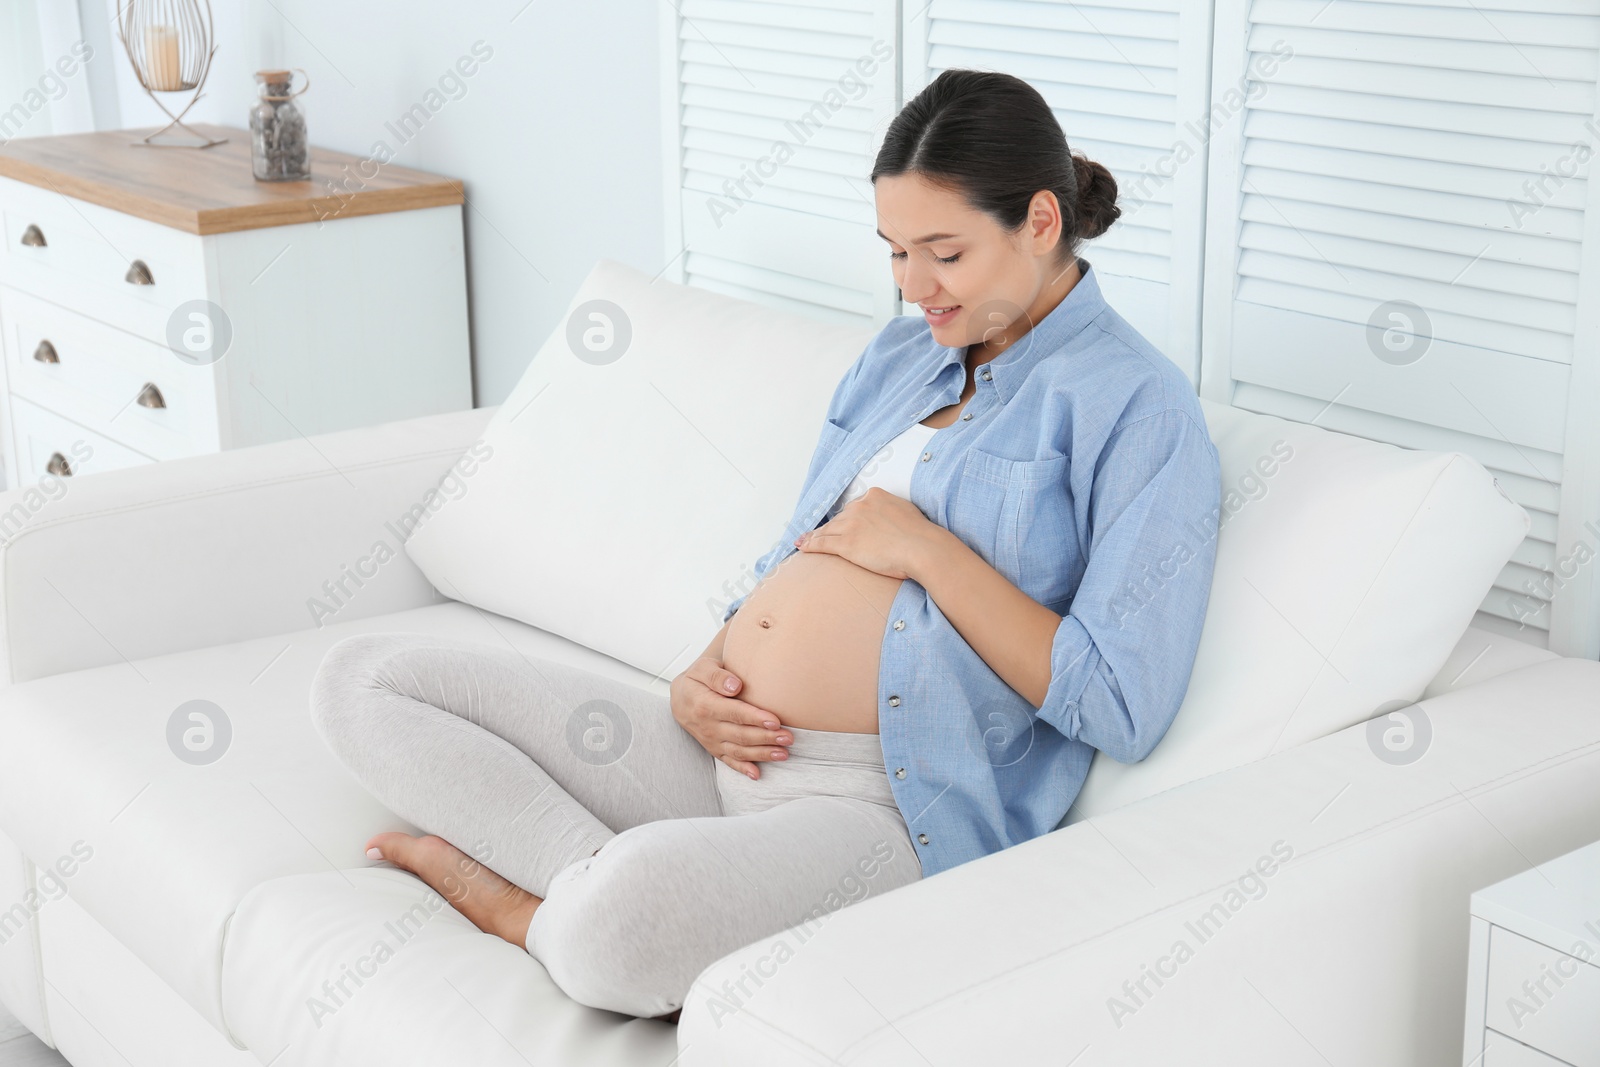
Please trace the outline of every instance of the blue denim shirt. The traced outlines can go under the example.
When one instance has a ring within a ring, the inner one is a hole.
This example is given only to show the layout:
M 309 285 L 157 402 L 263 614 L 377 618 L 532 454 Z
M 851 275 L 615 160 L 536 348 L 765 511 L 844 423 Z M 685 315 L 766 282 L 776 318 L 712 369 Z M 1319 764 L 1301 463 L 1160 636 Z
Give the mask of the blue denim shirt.
M 903 581 L 884 624 L 878 682 L 879 734 L 890 783 L 927 876 L 1055 830 L 1080 791 L 1096 749 L 1124 763 L 1145 758 L 1170 726 L 1187 688 L 1209 596 L 1220 502 L 1219 462 L 1192 386 L 1182 372 L 1105 302 L 1089 261 L 1079 258 L 1081 279 L 1055 309 L 1012 347 L 978 370 L 975 393 L 955 423 L 936 432 L 911 477 L 911 501 L 931 520 L 952 532 L 1028 596 L 1064 617 L 1052 637 L 1049 690 L 1037 709 L 999 677 L 964 640 L 917 581 Z M 965 348 L 939 345 L 920 315 L 893 318 L 871 341 L 836 387 L 795 510 L 779 541 L 754 564 L 758 580 L 794 552 L 793 538 L 821 523 L 829 507 L 868 462 L 910 425 L 959 400 L 965 383 Z M 726 607 L 724 622 L 747 600 L 747 593 Z

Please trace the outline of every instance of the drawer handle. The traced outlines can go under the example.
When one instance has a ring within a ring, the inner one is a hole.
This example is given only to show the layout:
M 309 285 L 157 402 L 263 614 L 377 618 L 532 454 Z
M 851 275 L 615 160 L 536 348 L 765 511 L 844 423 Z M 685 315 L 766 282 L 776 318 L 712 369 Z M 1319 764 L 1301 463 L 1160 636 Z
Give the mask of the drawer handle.
M 56 364 L 60 362 L 58 354 L 53 344 L 46 339 L 40 341 L 33 354 L 33 360 L 48 364 Z
M 51 455 L 46 467 L 47 473 L 58 476 L 65 477 L 71 477 L 73 472 L 65 456 L 61 452 L 56 452 Z
M 157 386 L 153 383 L 146 383 L 136 400 L 139 405 L 151 409 L 163 409 L 167 407 L 164 397 Z
M 42 232 L 36 225 L 30 224 L 26 228 L 21 238 L 21 243 L 25 246 L 29 247 L 42 248 L 47 246 L 47 242 Z
M 143 260 L 135 259 L 131 264 L 125 276 L 125 281 L 134 285 L 147 286 L 155 284 L 152 273 Z

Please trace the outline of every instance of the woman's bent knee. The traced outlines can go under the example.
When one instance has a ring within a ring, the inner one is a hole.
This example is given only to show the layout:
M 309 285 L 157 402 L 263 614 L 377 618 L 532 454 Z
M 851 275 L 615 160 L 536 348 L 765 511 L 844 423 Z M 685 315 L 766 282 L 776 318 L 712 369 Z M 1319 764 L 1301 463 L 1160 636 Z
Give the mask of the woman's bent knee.
M 327 739 L 348 729 L 352 720 L 358 719 L 367 712 L 380 674 L 396 653 L 413 643 L 407 635 L 391 633 L 371 633 L 347 636 L 330 647 L 323 657 L 311 684 L 309 705 L 312 718 L 322 736 Z
M 570 998 L 585 1005 L 642 1017 L 663 1015 L 680 1008 L 704 953 L 692 931 L 684 928 L 685 887 L 661 880 L 664 863 L 677 848 L 678 833 L 686 829 L 673 820 L 636 826 L 609 840 L 599 854 L 569 866 L 554 877 L 528 931 L 528 951 L 544 965 L 554 981 Z M 689 906 L 708 915 L 715 909 L 703 902 Z

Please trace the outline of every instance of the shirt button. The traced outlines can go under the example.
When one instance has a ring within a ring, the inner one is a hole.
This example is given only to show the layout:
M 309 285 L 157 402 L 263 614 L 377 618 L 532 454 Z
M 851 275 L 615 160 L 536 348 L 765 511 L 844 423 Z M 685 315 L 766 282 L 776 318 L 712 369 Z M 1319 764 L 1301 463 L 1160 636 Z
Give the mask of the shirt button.
M 925 845 L 929 843 L 929 837 L 925 834 L 918 834 L 918 839 L 919 843 Z
M 898 619 L 893 624 L 893 629 L 897 631 L 903 630 L 905 626 L 905 623 L 903 619 Z
M 931 460 L 931 452 L 924 452 L 921 457 L 921 462 L 927 462 Z
M 972 412 L 966 412 L 962 414 L 961 419 L 964 421 L 970 421 L 973 417 Z
M 900 704 L 900 698 L 896 695 L 891 695 L 888 699 L 889 706 L 894 707 L 898 707 Z
M 898 768 L 895 772 L 896 779 L 904 779 L 906 776 L 906 770 L 903 768 Z
M 990 370 L 986 369 L 981 374 L 982 380 L 987 381 L 993 380 Z

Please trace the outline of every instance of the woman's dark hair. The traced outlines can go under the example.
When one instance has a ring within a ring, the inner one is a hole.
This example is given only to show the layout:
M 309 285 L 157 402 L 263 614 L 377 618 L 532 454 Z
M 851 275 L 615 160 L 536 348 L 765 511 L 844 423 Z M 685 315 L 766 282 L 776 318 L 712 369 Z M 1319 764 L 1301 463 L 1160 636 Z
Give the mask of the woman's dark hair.
M 1029 203 L 1036 192 L 1047 188 L 1057 197 L 1063 216 L 1063 239 L 1058 246 L 1058 265 L 1065 267 L 1076 258 L 1081 241 L 1098 237 L 1120 216 L 1115 179 L 1104 165 L 1071 153 L 1061 126 L 1041 94 L 1028 82 L 1007 73 L 948 68 L 904 106 L 889 126 L 871 172 L 871 180 L 913 172 L 963 195 L 973 207 L 993 217 L 1007 232 L 1016 232 L 1027 220 Z

